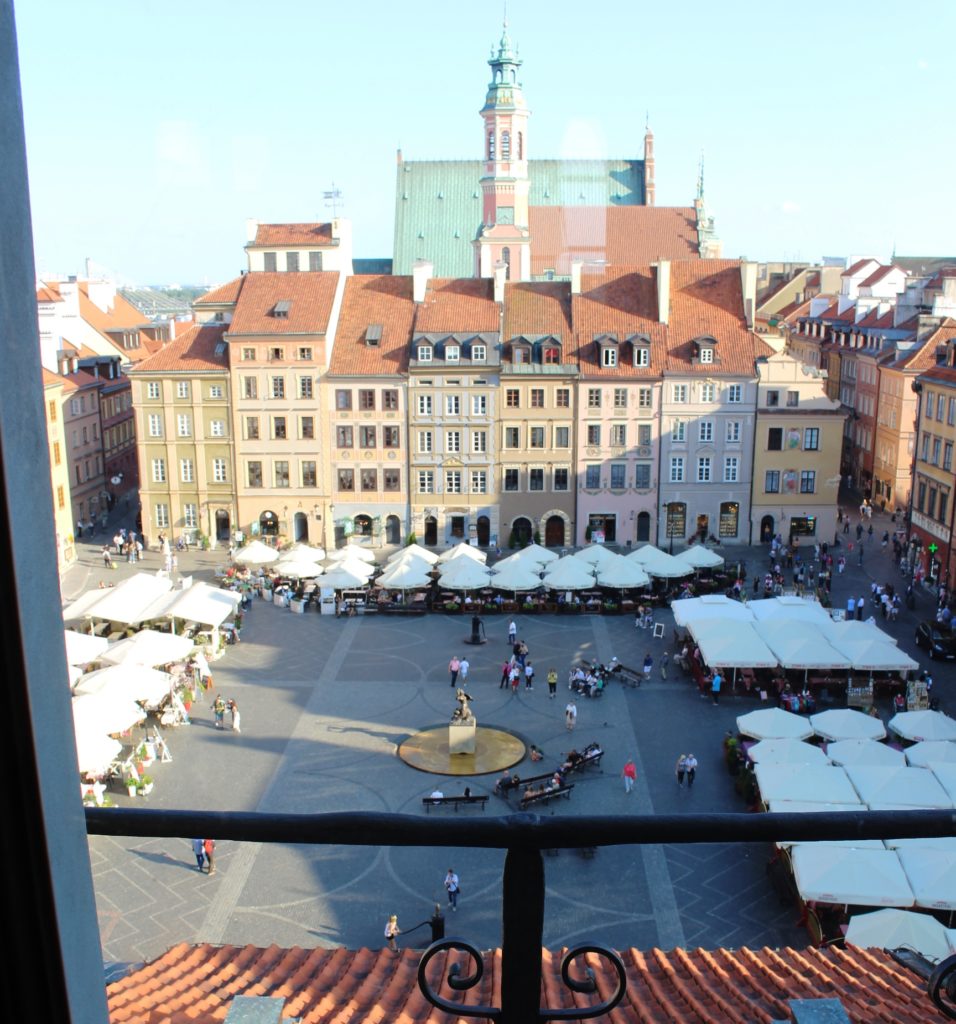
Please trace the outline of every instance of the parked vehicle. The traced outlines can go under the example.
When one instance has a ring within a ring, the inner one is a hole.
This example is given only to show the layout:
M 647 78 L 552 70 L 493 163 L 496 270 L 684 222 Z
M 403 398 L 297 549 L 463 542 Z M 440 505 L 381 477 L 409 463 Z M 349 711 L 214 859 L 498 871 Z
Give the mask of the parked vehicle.
M 951 660 L 956 658 L 956 633 L 936 622 L 924 621 L 917 626 L 915 637 L 916 645 L 926 649 L 931 660 L 937 658 Z

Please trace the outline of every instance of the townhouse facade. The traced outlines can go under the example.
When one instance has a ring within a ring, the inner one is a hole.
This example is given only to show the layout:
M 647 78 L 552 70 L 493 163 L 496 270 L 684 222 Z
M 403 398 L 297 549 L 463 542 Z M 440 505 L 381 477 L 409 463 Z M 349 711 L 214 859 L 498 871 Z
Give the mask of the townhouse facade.
M 70 496 L 71 492 L 66 437 L 63 420 L 63 401 L 64 381 L 60 376 L 41 368 L 47 441 L 49 456 L 58 571 L 61 576 L 77 559 Z

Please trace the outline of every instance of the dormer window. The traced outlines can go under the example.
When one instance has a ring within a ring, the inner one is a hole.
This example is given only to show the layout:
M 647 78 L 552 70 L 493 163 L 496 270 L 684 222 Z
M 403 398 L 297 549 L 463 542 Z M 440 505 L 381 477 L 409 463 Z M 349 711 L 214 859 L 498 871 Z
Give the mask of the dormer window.
M 692 359 L 693 362 L 699 364 L 714 364 L 720 361 L 716 355 L 717 340 L 713 336 L 703 335 L 694 339 L 695 353 Z
M 560 363 L 560 350 L 554 346 L 546 346 L 542 352 L 542 362 L 546 365 L 555 365 Z
M 485 345 L 472 345 L 471 350 L 471 361 L 477 363 L 485 363 L 487 356 L 487 350 Z
M 714 352 L 713 348 L 707 347 L 702 347 L 700 350 L 700 362 L 703 364 L 711 364 L 714 360 Z
M 367 347 L 377 347 L 380 345 L 383 331 L 383 326 L 380 324 L 372 324 L 367 327 L 365 335 L 365 339 Z
M 418 361 L 423 363 L 432 361 L 432 348 L 428 345 L 420 345 L 417 349 L 417 357 Z
M 273 309 L 273 317 L 287 319 L 290 312 L 292 303 L 291 300 L 279 300 L 275 305 Z
M 635 344 L 633 351 L 633 365 L 637 367 L 650 367 L 650 349 L 648 345 Z
M 460 360 L 460 347 L 456 345 L 448 345 L 445 350 L 445 361 L 451 363 L 458 363 Z
M 618 355 L 617 348 L 613 346 L 607 345 L 602 347 L 601 352 L 601 365 L 605 367 L 612 368 L 618 366 Z
M 530 348 L 523 344 L 512 344 L 512 361 L 516 364 L 522 364 L 531 362 L 531 355 Z

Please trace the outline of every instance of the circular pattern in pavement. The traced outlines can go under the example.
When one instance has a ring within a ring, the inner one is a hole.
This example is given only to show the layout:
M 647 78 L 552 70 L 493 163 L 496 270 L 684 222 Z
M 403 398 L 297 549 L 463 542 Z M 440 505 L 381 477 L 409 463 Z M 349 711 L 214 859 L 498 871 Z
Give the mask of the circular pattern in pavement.
M 474 754 L 449 754 L 448 724 L 418 732 L 402 743 L 398 750 L 399 755 L 406 764 L 418 770 L 440 775 L 463 776 L 488 774 L 513 767 L 525 757 L 526 745 L 514 735 L 504 730 L 478 726 L 476 737 L 476 750 Z

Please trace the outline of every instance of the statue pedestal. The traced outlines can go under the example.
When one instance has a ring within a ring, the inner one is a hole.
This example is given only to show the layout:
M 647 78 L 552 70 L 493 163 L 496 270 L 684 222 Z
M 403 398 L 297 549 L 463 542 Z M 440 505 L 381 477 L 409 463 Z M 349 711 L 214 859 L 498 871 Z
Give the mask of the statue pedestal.
M 448 726 L 448 743 L 449 755 L 464 754 L 474 754 L 476 750 L 477 721 L 473 718 L 463 723 L 453 723 Z

